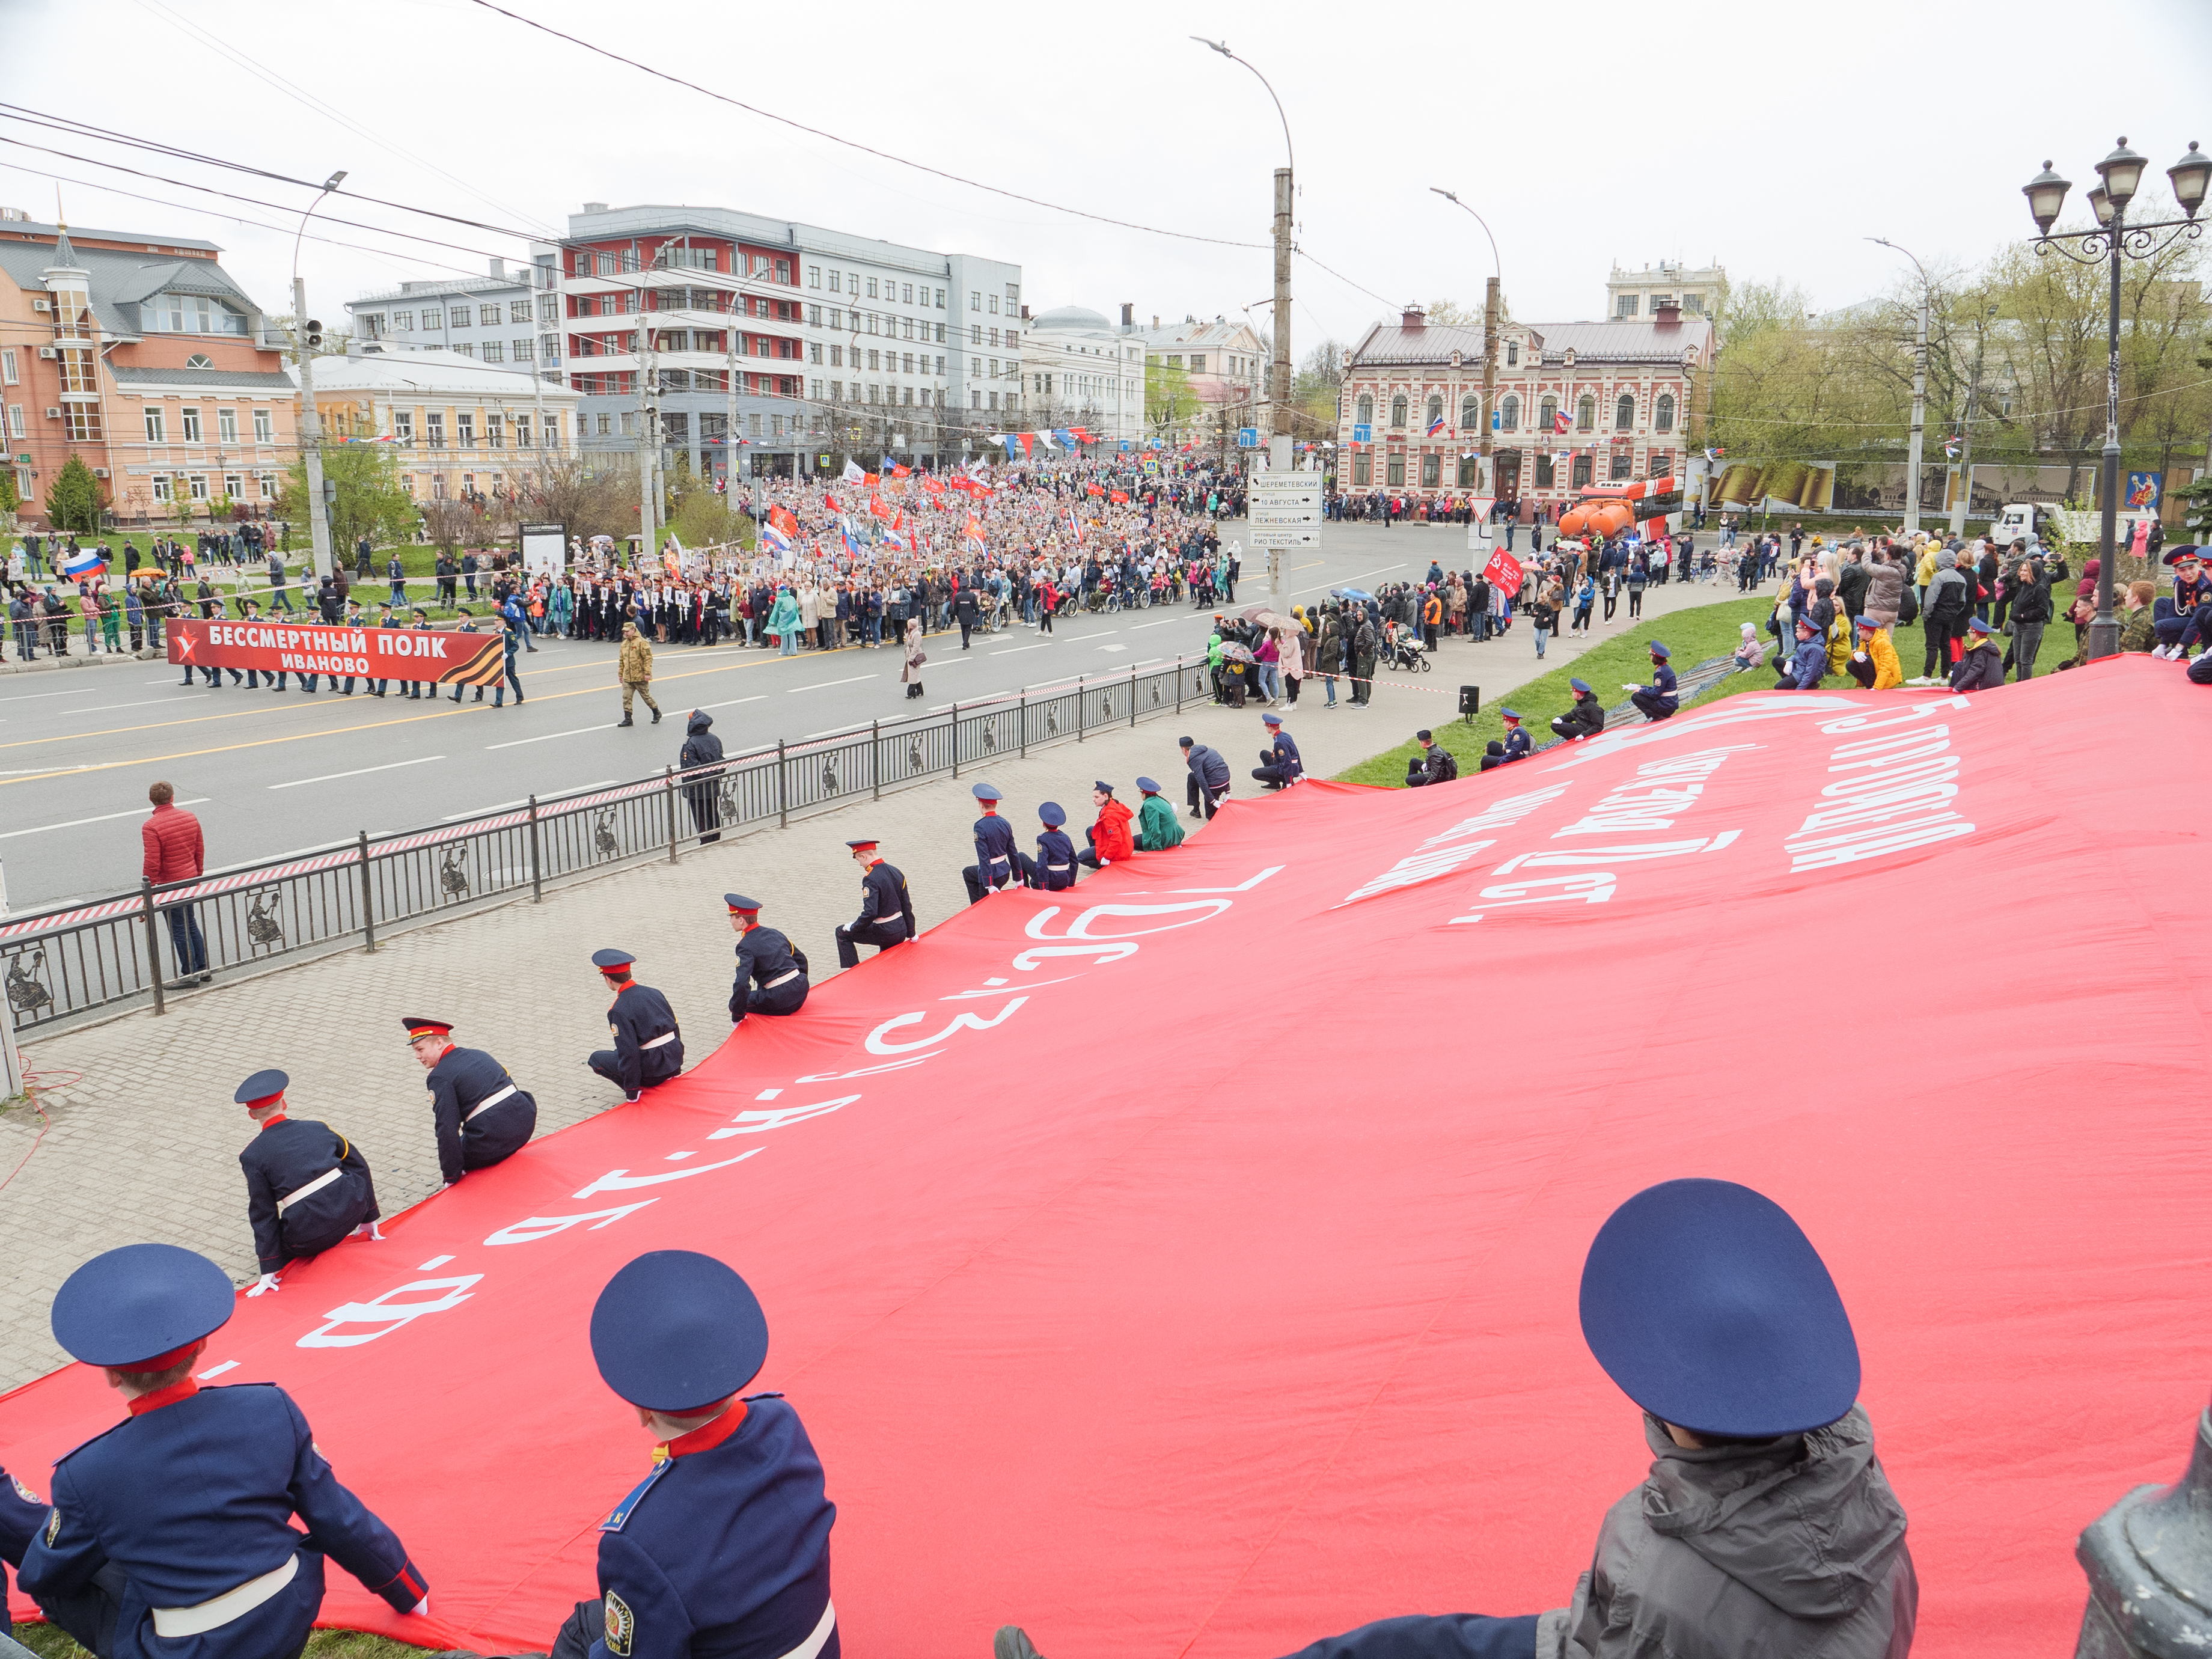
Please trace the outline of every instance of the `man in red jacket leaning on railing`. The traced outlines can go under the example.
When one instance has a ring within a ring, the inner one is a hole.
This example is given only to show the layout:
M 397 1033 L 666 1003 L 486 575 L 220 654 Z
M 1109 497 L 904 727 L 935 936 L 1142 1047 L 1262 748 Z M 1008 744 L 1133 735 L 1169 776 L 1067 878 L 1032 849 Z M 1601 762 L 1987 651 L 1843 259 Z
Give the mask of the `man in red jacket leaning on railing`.
M 155 810 L 141 828 L 143 848 L 143 877 L 155 886 L 196 878 L 203 873 L 204 860 L 202 828 L 196 816 L 176 806 L 173 785 L 157 781 L 148 792 Z M 194 905 L 184 904 L 165 909 L 177 963 L 176 988 L 205 981 L 213 975 L 207 963 L 205 945 Z

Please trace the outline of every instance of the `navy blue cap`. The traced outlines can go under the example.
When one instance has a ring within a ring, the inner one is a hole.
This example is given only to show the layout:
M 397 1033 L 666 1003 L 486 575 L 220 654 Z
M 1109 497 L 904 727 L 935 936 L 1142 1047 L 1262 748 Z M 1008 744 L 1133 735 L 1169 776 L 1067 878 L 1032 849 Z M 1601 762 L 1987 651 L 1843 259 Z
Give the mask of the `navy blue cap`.
M 1986 635 L 1993 631 L 1993 626 L 1988 619 L 1978 617 L 1970 618 L 1968 624 L 1970 630 Z
M 420 1037 L 434 1035 L 442 1036 L 449 1035 L 453 1028 L 452 1023 L 428 1017 L 412 1016 L 403 1016 L 403 1025 L 408 1033 L 407 1040 L 410 1044 Z
M 2161 562 L 2169 566 L 2176 565 L 2184 559 L 2200 559 L 2203 553 L 2199 544 L 2182 544 L 2169 549 L 2163 554 Z
M 626 967 L 633 963 L 635 959 L 632 954 L 617 949 L 608 948 L 594 951 L 591 959 L 592 965 L 603 971 Z
M 1114 793 L 1114 786 L 1109 782 L 1103 781 L 1094 781 L 1093 787 L 1095 791 L 1107 793 L 1110 795 Z
M 1516 722 L 1520 721 L 1522 718 L 1518 712 L 1509 707 L 1501 707 L 1499 713 L 1502 719 Z
M 234 1096 L 235 1102 L 251 1108 L 283 1093 L 289 1086 L 289 1075 L 280 1069 L 266 1068 L 252 1074 L 240 1085 Z
M 1869 616 L 1861 615 L 1856 621 L 1856 627 L 1873 631 L 1878 631 L 1881 625 L 1875 619 Z
M 1279 727 L 1283 722 L 1280 715 L 1272 713 L 1267 713 L 1261 716 L 1264 724 L 1275 727 Z
M 1629 1397 L 1656 1418 L 1695 1433 L 1758 1438 L 1803 1431 L 1832 1423 L 1849 1411 L 1858 1395 L 1862 1368 L 1850 1324 L 1832 1279 L 1810 1241 L 1784 1209 L 1747 1187 L 1711 1179 L 1680 1179 L 1650 1187 L 1621 1205 L 1600 1229 L 1585 1261 L 1579 1296 L 1581 1325 L 1594 1357 Z
M 1667 646 L 1657 641 L 1648 641 L 1649 649 L 1652 653 L 1662 659 L 1671 658 L 1671 651 Z
M 1057 802 L 1047 801 L 1041 804 L 1038 809 L 1038 815 L 1042 822 L 1049 827 L 1056 828 L 1064 824 L 1067 819 L 1065 811 Z
M 1161 786 L 1154 780 L 1147 776 L 1139 775 L 1135 781 L 1136 786 L 1141 793 L 1148 794 L 1158 794 L 1162 793 Z
M 56 1341 L 76 1359 L 90 1364 L 128 1369 L 184 1347 L 223 1326 L 234 1310 L 236 1293 L 227 1274 L 207 1257 L 167 1243 L 143 1243 L 107 1250 L 76 1269 L 57 1292 L 50 1316 Z
M 763 908 L 760 902 L 744 896 L 734 893 L 726 893 L 724 896 L 726 909 L 730 912 L 750 915 L 757 914 Z
M 979 801 L 995 802 L 1004 799 L 1002 792 L 988 783 L 978 783 L 972 787 L 971 794 Z
M 1571 690 L 1587 695 L 1591 693 L 1592 689 L 1588 683 L 1578 678 L 1571 678 L 1570 684 Z
M 615 1273 L 595 1302 L 590 1324 L 590 1344 L 602 1378 L 618 1396 L 647 1410 L 680 1415 L 729 1398 L 757 1376 L 769 1350 L 769 1331 L 758 1300 L 737 1272 L 712 1256 L 685 1250 L 660 1250 L 638 1256 Z
M 855 851 L 877 847 L 879 843 L 874 837 L 846 840 L 845 843 L 848 848 Z

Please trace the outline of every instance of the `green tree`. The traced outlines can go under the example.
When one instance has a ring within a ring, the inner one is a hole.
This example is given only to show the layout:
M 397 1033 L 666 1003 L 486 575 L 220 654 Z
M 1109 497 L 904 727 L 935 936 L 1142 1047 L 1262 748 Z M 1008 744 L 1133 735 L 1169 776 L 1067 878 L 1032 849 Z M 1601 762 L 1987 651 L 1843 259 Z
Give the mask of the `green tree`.
M 49 523 L 56 531 L 90 535 L 97 531 L 99 515 L 105 503 L 104 488 L 80 457 L 72 453 L 47 492 L 44 503 Z
M 668 479 L 672 502 L 665 527 L 689 550 L 713 544 L 747 542 L 751 520 L 732 508 L 726 495 L 715 492 L 710 481 L 701 478 L 686 465 L 672 470 Z
M 16 488 L 12 467 L 0 467 L 0 514 L 12 514 L 21 504 Z
M 336 486 L 330 505 L 331 535 L 340 564 L 350 564 L 350 551 L 364 535 L 379 547 L 402 542 L 411 537 L 417 520 L 417 507 L 398 481 L 397 454 L 381 447 L 343 445 L 325 448 L 322 462 L 325 482 Z M 296 461 L 289 470 L 278 510 L 287 520 L 305 525 L 311 520 L 305 462 Z
M 1308 351 L 1298 368 L 1293 382 L 1293 401 L 1299 412 L 1303 428 L 1332 437 L 1336 430 L 1345 349 L 1341 342 L 1327 338 Z
M 1201 404 L 1187 370 L 1148 364 L 1146 376 L 1146 424 L 1163 437 L 1182 428 L 1196 416 Z

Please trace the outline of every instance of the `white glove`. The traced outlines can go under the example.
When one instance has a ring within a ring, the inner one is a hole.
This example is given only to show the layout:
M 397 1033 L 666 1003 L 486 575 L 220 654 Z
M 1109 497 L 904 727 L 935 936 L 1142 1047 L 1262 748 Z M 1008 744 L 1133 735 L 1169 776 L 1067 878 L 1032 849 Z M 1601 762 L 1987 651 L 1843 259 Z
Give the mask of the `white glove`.
M 1644 689 L 1639 683 L 1621 683 L 1623 690 L 1633 691 Z
M 355 1230 L 352 1237 L 376 1242 L 385 1242 L 378 1222 L 373 1220 L 362 1224 Z
M 246 1293 L 249 1297 L 257 1297 L 265 1292 L 273 1292 L 282 1290 L 276 1273 L 268 1273 L 262 1274 L 253 1285 L 248 1288 Z
M 430 1606 L 429 1597 L 427 1594 L 410 1610 L 411 1614 L 417 1616 L 428 1616 Z

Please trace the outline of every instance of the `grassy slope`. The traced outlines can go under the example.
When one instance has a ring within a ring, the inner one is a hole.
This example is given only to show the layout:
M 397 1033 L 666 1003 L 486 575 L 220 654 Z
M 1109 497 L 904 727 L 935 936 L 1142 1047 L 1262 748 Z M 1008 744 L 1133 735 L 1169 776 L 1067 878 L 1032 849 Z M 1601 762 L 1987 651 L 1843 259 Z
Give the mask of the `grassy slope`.
M 1762 627 L 1774 608 L 1771 589 L 1765 592 L 1674 612 L 1612 641 L 1522 686 L 1503 699 L 1485 698 L 1484 710 L 1471 723 L 1455 719 L 1435 726 L 1437 738 L 1458 757 L 1462 775 L 1473 774 L 1487 742 L 1504 735 L 1497 708 L 1507 701 L 1520 712 L 1533 738 L 1540 744 L 1550 739 L 1549 721 L 1573 702 L 1569 679 L 1582 677 L 1610 708 L 1624 700 L 1623 683 L 1648 683 L 1650 667 L 1646 641 L 1656 637 L 1670 647 L 1678 672 L 1711 657 L 1729 653 L 1740 641 L 1740 623 L 1747 620 Z M 1342 781 L 1402 787 L 1407 758 L 1417 750 L 1409 732 L 1404 744 L 1339 774 Z M 1468 662 L 1470 681 L 1479 682 L 1482 651 L 1526 652 L 1530 649 L 1526 621 L 1519 621 L 1509 639 L 1476 648 Z M 1743 675 L 1741 689 L 1773 683 L 1771 675 Z
M 386 1638 L 350 1631 L 318 1630 L 312 1634 L 304 1650 L 304 1659 L 411 1659 L 428 1651 Z M 43 1659 L 92 1659 L 90 1656 L 59 1629 L 42 1622 L 16 1624 L 13 1638 Z

